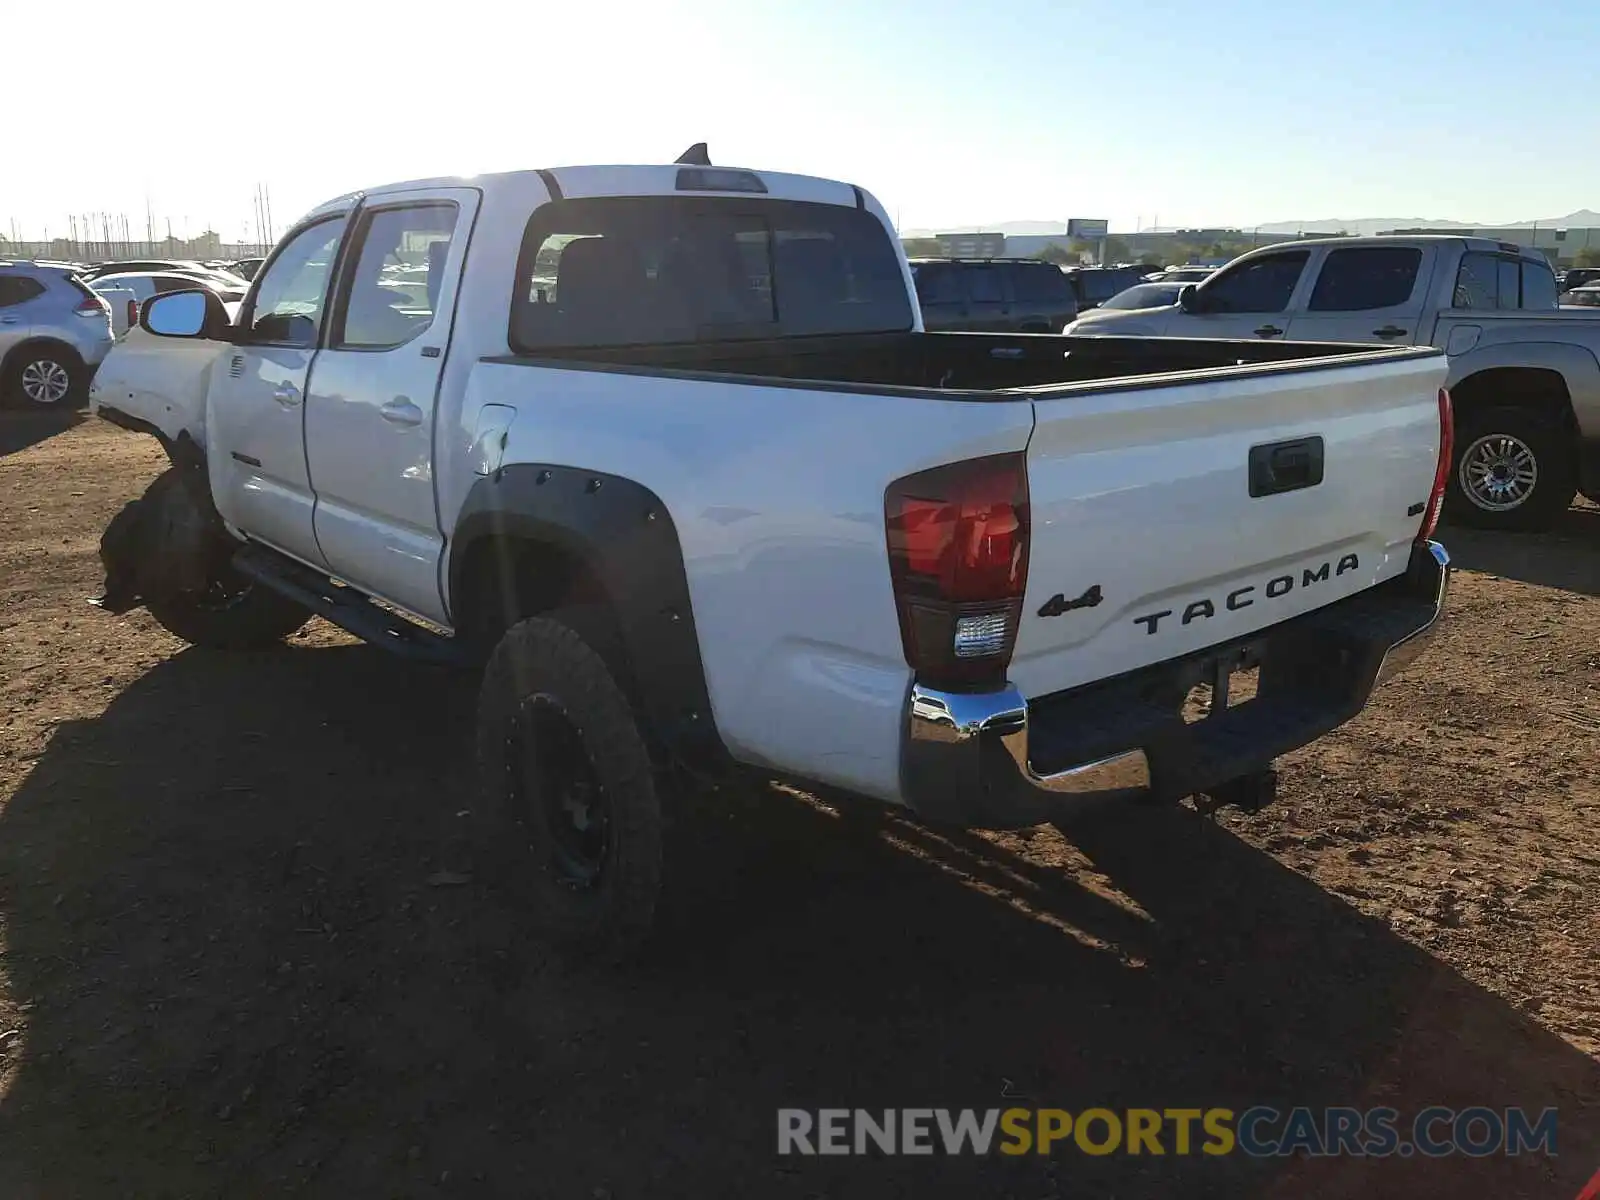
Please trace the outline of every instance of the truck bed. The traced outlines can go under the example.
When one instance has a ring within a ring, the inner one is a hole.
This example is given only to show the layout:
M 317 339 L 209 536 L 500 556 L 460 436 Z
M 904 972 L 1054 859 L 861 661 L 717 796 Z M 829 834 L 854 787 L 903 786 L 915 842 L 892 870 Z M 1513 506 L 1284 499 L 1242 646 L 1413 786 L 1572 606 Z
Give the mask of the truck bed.
M 709 375 L 814 386 L 819 383 L 875 390 L 932 390 L 976 394 L 1265 364 L 1310 368 L 1340 364 L 1352 356 L 1399 357 L 1432 352 L 1338 344 L 1209 339 L 1080 337 L 1038 334 L 904 333 L 884 335 L 842 336 L 558 350 L 536 358 L 515 356 L 499 360 L 686 377 Z

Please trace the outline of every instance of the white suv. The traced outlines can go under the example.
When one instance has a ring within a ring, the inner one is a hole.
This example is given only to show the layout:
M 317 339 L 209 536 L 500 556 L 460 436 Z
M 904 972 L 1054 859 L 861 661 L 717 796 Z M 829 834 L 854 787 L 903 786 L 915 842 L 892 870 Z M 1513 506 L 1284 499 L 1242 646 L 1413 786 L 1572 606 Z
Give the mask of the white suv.
M 60 406 L 80 401 L 86 394 L 90 377 L 112 347 L 113 335 L 109 306 L 80 280 L 69 267 L 0 260 L 0 401 L 42 406 Z

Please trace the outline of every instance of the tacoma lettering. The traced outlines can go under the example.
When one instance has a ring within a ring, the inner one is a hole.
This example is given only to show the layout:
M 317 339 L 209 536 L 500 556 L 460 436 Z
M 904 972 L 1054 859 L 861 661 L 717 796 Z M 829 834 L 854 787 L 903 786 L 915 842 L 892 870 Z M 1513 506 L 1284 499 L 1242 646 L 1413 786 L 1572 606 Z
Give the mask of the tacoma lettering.
M 1305 568 L 1302 572 L 1300 587 L 1304 588 L 1360 568 L 1359 555 L 1352 553 L 1341 557 L 1337 563 L 1325 562 L 1316 568 Z M 1180 623 L 1186 626 L 1197 620 L 1213 618 L 1217 610 L 1217 603 L 1209 598 L 1201 598 L 1185 604 Z M 1268 579 L 1262 587 L 1267 598 L 1278 599 L 1294 590 L 1296 585 L 1295 577 L 1290 573 Z M 1222 603 L 1228 611 L 1236 611 L 1255 603 L 1254 599 L 1248 597 L 1257 590 L 1257 585 L 1248 585 L 1229 592 Z M 1162 619 L 1173 614 L 1173 609 L 1162 611 L 1133 618 L 1135 623 L 1144 626 L 1147 635 L 1155 634 Z

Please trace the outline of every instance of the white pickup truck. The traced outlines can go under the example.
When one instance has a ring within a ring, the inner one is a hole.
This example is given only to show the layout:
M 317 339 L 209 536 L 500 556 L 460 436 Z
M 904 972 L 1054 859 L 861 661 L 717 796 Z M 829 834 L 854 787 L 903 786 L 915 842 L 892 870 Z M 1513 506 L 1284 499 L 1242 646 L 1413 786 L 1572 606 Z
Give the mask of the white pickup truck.
M 1431 536 L 1441 501 L 1450 412 L 1439 351 L 1252 342 L 923 333 L 907 263 L 879 202 L 849 183 L 693 164 L 555 169 L 397 184 L 330 200 L 290 230 L 259 273 L 235 325 L 204 292 L 157 296 L 101 373 L 92 399 L 100 417 L 161 438 L 174 466 L 105 531 L 106 608 L 145 606 L 165 628 L 200 646 L 253 648 L 286 636 L 316 613 L 391 651 L 435 661 L 481 664 L 478 818 L 545 936 L 573 952 L 619 957 L 649 930 L 660 876 L 663 780 L 744 767 L 807 780 L 967 826 L 1027 825 L 1090 803 L 1234 790 L 1361 710 L 1373 686 L 1413 657 L 1443 611 L 1449 558 Z M 1205 719 L 1184 707 L 1198 686 L 1211 688 Z M 1254 671 L 1255 698 L 1229 681 Z
M 1451 358 L 1447 385 L 1454 403 L 1457 434 L 1445 514 L 1449 520 L 1500 530 L 1547 529 L 1581 491 L 1600 504 L 1600 316 L 1592 310 L 1559 307 L 1557 282 L 1547 257 L 1531 248 L 1458 235 L 1384 235 L 1366 238 L 1329 238 L 1280 243 L 1242 256 L 1197 286 L 1183 290 L 1175 304 L 1140 310 L 1095 310 L 1067 328 L 1072 335 L 1222 337 L 1435 346 Z

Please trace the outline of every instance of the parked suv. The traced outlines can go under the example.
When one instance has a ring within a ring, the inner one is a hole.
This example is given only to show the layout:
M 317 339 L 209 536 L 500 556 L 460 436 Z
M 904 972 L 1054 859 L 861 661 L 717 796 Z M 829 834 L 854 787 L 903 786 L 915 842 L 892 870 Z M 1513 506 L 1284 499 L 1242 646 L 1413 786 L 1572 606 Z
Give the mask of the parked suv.
M 1142 282 L 1147 272 L 1143 266 L 1130 267 L 1092 267 L 1071 269 L 1064 273 L 1074 294 L 1078 310 L 1094 309 L 1121 292 Z
M 89 379 L 114 342 L 109 306 L 67 268 L 23 262 L 0 262 L 0 400 L 49 407 L 75 402 L 86 395 Z
M 1065 275 L 1056 265 L 1041 260 L 929 259 L 911 262 L 925 328 L 930 331 L 964 331 L 1058 333 L 1077 316 L 1077 305 Z

